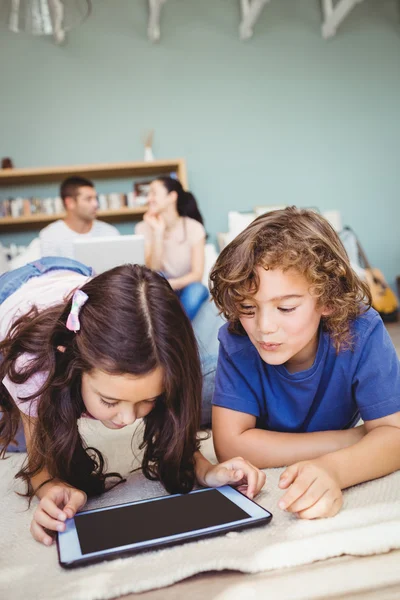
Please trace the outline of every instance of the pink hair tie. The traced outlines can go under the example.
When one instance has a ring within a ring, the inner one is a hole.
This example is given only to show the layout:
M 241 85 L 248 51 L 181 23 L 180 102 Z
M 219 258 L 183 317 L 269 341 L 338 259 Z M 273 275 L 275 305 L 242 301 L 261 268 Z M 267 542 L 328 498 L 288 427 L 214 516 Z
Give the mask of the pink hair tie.
M 79 315 L 81 309 L 88 299 L 88 295 L 81 290 L 77 289 L 75 292 L 72 299 L 71 311 L 70 312 L 67 319 L 66 326 L 68 330 L 76 332 L 80 330 L 80 326 Z

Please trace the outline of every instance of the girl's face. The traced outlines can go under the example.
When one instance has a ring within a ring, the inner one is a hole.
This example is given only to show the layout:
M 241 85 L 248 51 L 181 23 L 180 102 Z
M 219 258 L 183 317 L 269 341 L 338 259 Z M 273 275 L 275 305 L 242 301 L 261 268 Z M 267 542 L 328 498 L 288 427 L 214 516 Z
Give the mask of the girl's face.
M 327 315 L 329 311 L 317 307 L 317 300 L 309 292 L 310 285 L 304 276 L 294 270 L 283 271 L 279 269 L 266 270 L 258 266 L 257 271 L 260 281 L 259 289 L 256 295 L 244 301 L 240 308 L 248 314 L 240 316 L 240 322 L 265 363 L 272 365 L 285 365 L 289 372 L 297 372 L 310 368 L 314 361 L 318 344 L 318 332 L 321 316 Z
M 176 204 L 177 198 L 176 192 L 169 192 L 161 181 L 154 180 L 150 185 L 147 199 L 148 205 L 148 212 L 155 215 L 161 214 L 163 212 L 171 206 Z
M 137 418 L 142 418 L 148 415 L 154 407 L 157 397 L 163 393 L 163 379 L 164 373 L 162 367 L 157 367 L 154 371 L 142 376 L 136 376 L 128 374 L 120 375 L 113 375 L 103 371 L 95 369 L 89 373 L 83 373 L 82 379 L 81 393 L 87 412 L 96 419 L 101 421 L 107 428 L 114 429 L 122 428 L 135 422 Z

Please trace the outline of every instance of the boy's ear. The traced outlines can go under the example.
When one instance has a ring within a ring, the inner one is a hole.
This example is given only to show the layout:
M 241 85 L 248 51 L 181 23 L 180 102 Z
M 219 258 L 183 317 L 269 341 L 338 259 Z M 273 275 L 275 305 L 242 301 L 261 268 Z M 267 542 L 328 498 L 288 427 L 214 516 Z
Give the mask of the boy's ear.
M 324 306 L 321 311 L 321 316 L 326 317 L 331 316 L 334 311 L 334 310 L 332 307 Z

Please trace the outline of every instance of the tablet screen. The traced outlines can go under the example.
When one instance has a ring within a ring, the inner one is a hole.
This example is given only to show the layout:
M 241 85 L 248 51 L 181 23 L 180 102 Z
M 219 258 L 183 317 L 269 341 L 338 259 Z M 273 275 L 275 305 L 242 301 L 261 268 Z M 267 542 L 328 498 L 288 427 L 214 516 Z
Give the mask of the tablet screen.
M 199 493 L 169 497 L 97 512 L 79 514 L 75 516 L 75 524 L 81 549 L 83 555 L 108 549 L 203 529 L 236 521 L 242 521 L 249 518 L 249 514 L 216 490 L 212 489 Z

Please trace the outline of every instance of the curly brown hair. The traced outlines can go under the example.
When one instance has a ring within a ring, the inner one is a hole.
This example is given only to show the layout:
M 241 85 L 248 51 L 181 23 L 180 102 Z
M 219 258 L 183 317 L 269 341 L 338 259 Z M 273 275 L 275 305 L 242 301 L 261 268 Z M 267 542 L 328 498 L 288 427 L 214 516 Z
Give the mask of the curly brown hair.
M 317 306 L 329 308 L 329 315 L 322 317 L 323 326 L 329 333 L 337 351 L 351 346 L 350 322 L 371 307 L 371 297 L 369 289 L 352 270 L 347 254 L 339 237 L 328 221 L 315 211 L 302 209 L 293 206 L 282 210 L 271 211 L 257 218 L 221 252 L 210 274 L 210 289 L 214 302 L 230 323 L 229 328 L 231 332 L 243 335 L 245 332 L 239 321 L 241 314 L 240 303 L 257 293 L 259 286 L 257 267 L 269 269 L 295 270 L 304 276 L 310 284 L 310 293 L 317 298 Z
M 23 384 L 36 372 L 47 372 L 47 379 L 39 391 L 23 400 L 40 399 L 29 459 L 16 475 L 27 483 L 27 495 L 30 499 L 34 494 L 30 479 L 45 468 L 52 478 L 62 480 L 92 496 L 105 491 L 108 477 L 122 477 L 116 473 L 106 473 L 106 461 L 97 449 L 87 447 L 78 430 L 77 421 L 86 410 L 81 393 L 81 375 L 99 369 L 115 375 L 129 374 L 139 376 L 150 373 L 160 365 L 164 371 L 164 392 L 157 400 L 154 408 L 144 419 L 144 435 L 141 447 L 145 451 L 141 469 L 148 479 L 159 480 L 170 493 L 190 491 L 195 483 L 195 453 L 199 448 L 198 431 L 199 427 L 202 379 L 197 344 L 191 325 L 176 295 L 165 278 L 140 265 L 122 265 L 91 279 L 80 288 L 90 297 L 80 312 L 81 328 L 78 335 L 66 328 L 66 322 L 71 309 L 72 296 L 65 302 L 40 311 L 35 307 L 16 321 L 5 339 L 0 344 L 0 383 L 6 375 L 16 384 Z M 20 419 L 20 412 L 4 385 L 0 384 L 0 458 L 4 458 L 7 446 L 15 437 Z M 18 367 L 18 358 L 27 354 L 33 357 L 21 371 Z M 59 352 L 58 347 L 64 347 L 65 351 Z

